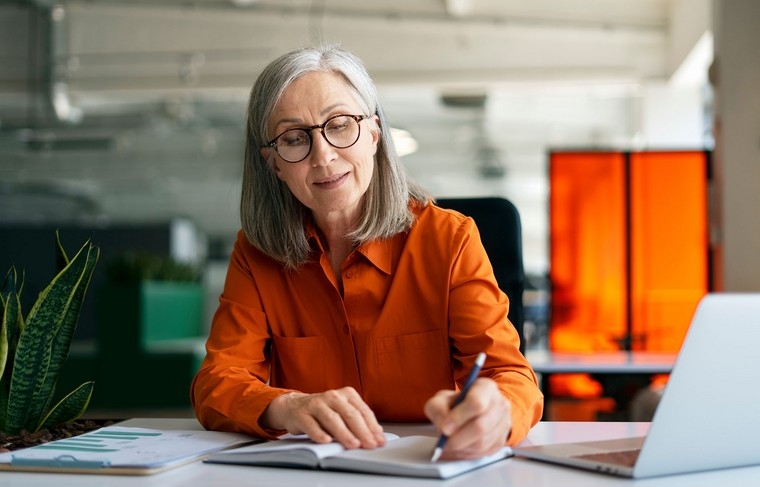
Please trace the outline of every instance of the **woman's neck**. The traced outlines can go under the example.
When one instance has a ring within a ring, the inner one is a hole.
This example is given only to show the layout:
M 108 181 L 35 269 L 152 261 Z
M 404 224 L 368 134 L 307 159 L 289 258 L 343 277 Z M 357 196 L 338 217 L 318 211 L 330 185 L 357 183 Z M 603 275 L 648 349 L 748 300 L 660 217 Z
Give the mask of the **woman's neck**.
M 335 275 L 339 282 L 341 281 L 341 265 L 354 249 L 354 241 L 346 236 L 349 232 L 355 228 L 355 223 L 354 219 L 348 218 L 344 215 L 333 215 L 326 218 L 317 218 L 315 214 L 315 222 L 320 232 Z

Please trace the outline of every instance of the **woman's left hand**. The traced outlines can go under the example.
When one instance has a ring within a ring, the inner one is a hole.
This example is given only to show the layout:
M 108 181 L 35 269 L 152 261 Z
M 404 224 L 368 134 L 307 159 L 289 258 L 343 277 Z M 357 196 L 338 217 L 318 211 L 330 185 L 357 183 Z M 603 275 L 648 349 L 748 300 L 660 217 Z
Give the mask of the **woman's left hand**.
M 490 454 L 504 446 L 511 429 L 511 407 L 509 402 L 502 394 L 493 380 L 486 378 L 478 378 L 473 384 L 463 401 L 452 409 L 452 405 L 460 392 L 445 390 L 440 391 L 426 402 L 424 410 L 426 415 L 440 432 L 448 437 L 441 458 L 446 460 L 473 458 Z

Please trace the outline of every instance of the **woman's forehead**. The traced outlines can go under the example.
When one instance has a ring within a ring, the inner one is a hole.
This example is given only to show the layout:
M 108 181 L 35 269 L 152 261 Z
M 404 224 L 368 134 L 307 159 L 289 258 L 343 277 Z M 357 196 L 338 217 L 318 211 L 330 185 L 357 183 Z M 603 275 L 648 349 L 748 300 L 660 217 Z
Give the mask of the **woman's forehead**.
M 347 110 L 356 111 L 361 105 L 358 100 L 358 95 L 351 85 L 338 73 L 317 71 L 305 74 L 294 80 L 284 91 L 274 108 L 270 117 L 270 121 L 275 124 L 288 121 L 299 122 L 305 121 L 305 117 L 323 117 L 337 110 Z

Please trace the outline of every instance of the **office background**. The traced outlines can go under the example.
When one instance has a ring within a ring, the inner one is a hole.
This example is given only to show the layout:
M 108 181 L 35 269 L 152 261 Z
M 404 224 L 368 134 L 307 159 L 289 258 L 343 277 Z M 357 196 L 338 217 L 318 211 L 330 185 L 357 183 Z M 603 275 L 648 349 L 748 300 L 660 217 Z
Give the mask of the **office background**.
M 754 27 L 760 5 L 751 0 L 580 0 L 565 1 L 433 0 L 381 2 L 274 0 L 50 1 L 0 3 L 0 223 L 4 225 L 151 225 L 170 221 L 181 242 L 172 252 L 205 265 L 206 315 L 212 313 L 236 229 L 246 95 L 259 70 L 276 55 L 299 46 L 323 41 L 338 42 L 363 58 L 378 84 L 389 117 L 403 141 L 404 162 L 410 174 L 439 197 L 502 195 L 514 202 L 522 215 L 525 267 L 538 290 L 525 299 L 543 303 L 548 269 L 548 153 L 553 149 L 707 149 L 713 151 L 714 176 L 710 190 L 710 238 L 716 257 L 712 264 L 717 290 L 744 291 L 760 289 L 760 229 L 756 216 L 760 203 L 760 88 L 760 35 Z

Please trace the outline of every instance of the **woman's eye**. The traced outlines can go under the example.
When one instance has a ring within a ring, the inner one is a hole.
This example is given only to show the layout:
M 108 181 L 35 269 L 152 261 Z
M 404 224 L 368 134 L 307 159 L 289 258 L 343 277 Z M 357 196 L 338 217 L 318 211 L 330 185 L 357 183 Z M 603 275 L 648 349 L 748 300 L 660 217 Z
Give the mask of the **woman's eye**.
M 304 145 L 308 145 L 308 136 L 305 131 L 297 130 L 292 130 L 294 131 L 289 131 L 280 136 L 279 143 L 281 145 L 293 146 Z
M 339 132 L 346 129 L 349 125 L 349 122 L 345 119 L 341 119 L 343 120 L 335 121 L 331 122 L 325 129 L 331 132 Z

